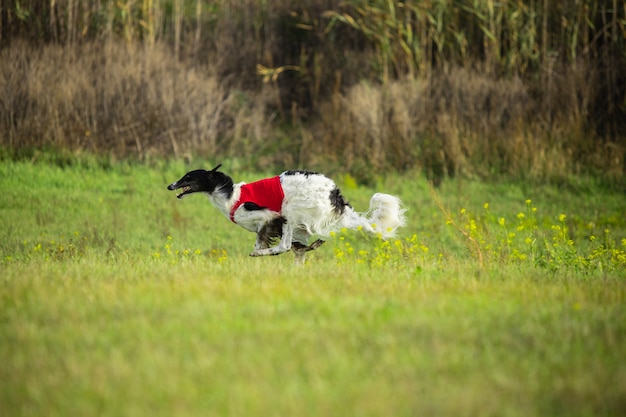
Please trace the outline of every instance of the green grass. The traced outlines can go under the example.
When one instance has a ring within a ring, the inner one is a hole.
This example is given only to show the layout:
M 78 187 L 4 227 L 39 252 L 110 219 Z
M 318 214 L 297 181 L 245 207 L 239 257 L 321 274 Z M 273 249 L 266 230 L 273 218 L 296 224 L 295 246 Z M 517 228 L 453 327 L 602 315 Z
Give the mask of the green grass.
M 450 217 L 443 216 L 422 178 L 393 176 L 380 181 L 380 189 L 400 195 L 409 207 L 410 224 L 396 241 L 386 243 L 354 233 L 341 233 L 309 257 L 305 267 L 294 267 L 292 254 L 262 259 L 248 258 L 255 236 L 233 225 L 200 196 L 178 200 L 164 187 L 194 165 L 159 162 L 143 165 L 87 161 L 62 168 L 52 163 L 4 162 L 0 166 L 0 217 L 3 232 L 0 247 L 0 415 L 10 416 L 125 415 L 129 416 L 294 415 L 302 416 L 369 415 L 619 416 L 626 410 L 626 269 L 621 260 L 626 227 L 624 194 L 605 192 L 586 180 L 568 188 L 448 181 L 437 192 Z M 374 189 L 339 183 L 356 208 L 364 210 Z M 537 239 L 536 260 L 515 258 L 511 249 L 522 248 L 526 232 Z M 536 221 L 518 232 L 518 213 L 525 210 L 531 198 Z M 473 246 L 460 230 L 471 232 L 485 258 L 480 264 Z M 519 235 L 507 241 L 509 232 L 498 229 L 500 217 Z M 603 262 L 576 263 L 589 258 L 594 250 L 603 252 Z M 251 180 L 263 174 L 237 173 L 235 179 Z M 566 237 L 561 240 L 554 226 L 568 227 Z M 549 252 L 556 242 L 563 250 Z

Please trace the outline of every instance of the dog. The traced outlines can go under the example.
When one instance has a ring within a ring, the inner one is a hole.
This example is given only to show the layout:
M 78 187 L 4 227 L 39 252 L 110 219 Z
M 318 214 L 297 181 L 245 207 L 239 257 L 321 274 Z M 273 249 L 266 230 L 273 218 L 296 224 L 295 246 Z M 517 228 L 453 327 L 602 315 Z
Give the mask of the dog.
M 231 177 L 219 171 L 221 164 L 210 170 L 198 169 L 189 172 L 168 186 L 168 190 L 182 190 L 176 195 L 179 199 L 193 193 L 204 193 L 215 207 L 234 223 L 257 235 L 254 249 L 250 256 L 278 255 L 293 250 L 297 264 L 303 264 L 306 253 L 322 245 L 325 240 L 318 239 L 309 245 L 309 240 L 312 236 L 327 237 L 343 228 L 352 229 L 361 229 L 371 234 L 387 239 L 395 236 L 396 230 L 405 225 L 405 211 L 399 198 L 388 194 L 376 193 L 371 197 L 369 213 L 361 214 L 355 211 L 332 180 L 320 173 L 301 170 L 286 171 L 277 176 L 249 183 L 234 183 Z

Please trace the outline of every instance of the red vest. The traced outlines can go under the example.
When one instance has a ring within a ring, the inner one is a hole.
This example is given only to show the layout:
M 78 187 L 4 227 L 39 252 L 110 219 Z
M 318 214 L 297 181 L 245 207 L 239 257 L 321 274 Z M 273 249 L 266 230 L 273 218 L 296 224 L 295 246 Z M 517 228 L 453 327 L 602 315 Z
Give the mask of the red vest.
M 235 211 L 243 204 L 247 202 L 251 202 L 256 204 L 261 207 L 280 213 L 281 211 L 284 194 L 279 176 L 264 179 L 241 186 L 241 193 L 238 201 L 232 207 L 230 211 L 230 217 L 231 221 L 235 222 L 234 217 Z

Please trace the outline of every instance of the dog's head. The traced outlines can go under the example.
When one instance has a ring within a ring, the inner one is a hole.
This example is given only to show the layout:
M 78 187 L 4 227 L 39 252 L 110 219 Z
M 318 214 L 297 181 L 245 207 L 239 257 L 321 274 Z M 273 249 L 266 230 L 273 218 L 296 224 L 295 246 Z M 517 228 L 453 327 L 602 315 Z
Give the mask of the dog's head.
M 182 189 L 181 193 L 177 194 L 177 198 L 181 198 L 186 195 L 193 193 L 200 192 L 213 193 L 215 190 L 230 186 L 232 189 L 232 180 L 226 175 L 218 171 L 222 164 L 216 165 L 216 167 L 209 171 L 201 169 L 191 171 L 186 174 L 179 180 L 171 184 L 166 188 L 169 190 L 177 190 Z

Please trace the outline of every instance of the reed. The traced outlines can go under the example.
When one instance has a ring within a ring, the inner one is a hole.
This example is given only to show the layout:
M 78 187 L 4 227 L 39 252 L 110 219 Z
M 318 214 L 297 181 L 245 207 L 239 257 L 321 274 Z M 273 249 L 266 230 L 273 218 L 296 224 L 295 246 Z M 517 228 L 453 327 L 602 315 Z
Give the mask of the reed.
M 546 178 L 584 172 L 622 180 L 626 172 L 626 97 L 624 68 L 626 64 L 626 8 L 615 0 L 547 1 L 480 1 L 440 0 L 423 1 L 221 0 L 60 0 L 53 2 L 3 2 L 0 8 L 0 124 L 3 146 L 13 150 L 43 146 L 138 156 L 221 152 L 227 157 L 243 150 L 261 168 L 288 161 L 311 166 L 339 164 L 362 178 L 368 170 L 420 168 L 435 178 L 461 174 L 486 176 L 503 173 L 520 177 Z

